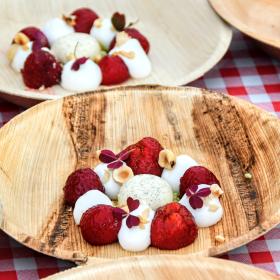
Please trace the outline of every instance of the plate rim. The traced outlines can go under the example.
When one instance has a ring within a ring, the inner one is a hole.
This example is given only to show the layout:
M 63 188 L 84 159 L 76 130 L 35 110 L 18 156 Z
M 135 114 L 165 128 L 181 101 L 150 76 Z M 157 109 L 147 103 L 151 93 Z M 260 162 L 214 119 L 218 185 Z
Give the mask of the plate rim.
M 114 261 L 108 261 L 97 263 L 92 263 L 81 266 L 71 268 L 61 272 L 59 272 L 42 279 L 43 280 L 58 280 L 61 276 L 67 277 L 71 273 L 76 274 L 83 271 L 88 271 L 89 273 L 97 268 L 100 268 L 104 270 L 108 270 L 111 266 L 115 266 L 120 263 L 125 262 L 126 265 L 133 265 L 137 261 L 141 268 L 141 262 L 149 260 L 149 266 L 155 267 L 154 260 L 161 262 L 167 259 L 178 259 L 178 261 L 183 260 L 186 269 L 194 264 L 203 266 L 203 264 L 211 265 L 215 265 L 215 268 L 220 271 L 227 267 L 232 270 L 235 270 L 237 266 L 239 270 L 240 269 L 245 272 L 257 272 L 261 276 L 265 275 L 273 279 L 279 279 L 275 274 L 269 271 L 243 263 L 234 261 L 210 257 L 206 257 L 185 255 L 179 255 L 164 254 L 160 255 L 146 256 L 122 257 Z
M 280 41 L 275 40 L 263 36 L 259 36 L 258 33 L 249 31 L 244 27 L 249 25 L 246 25 L 241 21 L 237 19 L 231 18 L 226 18 L 224 14 L 222 13 L 220 7 L 219 9 L 219 4 L 224 3 L 223 1 L 219 0 L 208 0 L 211 6 L 216 13 L 226 22 L 246 35 L 262 43 L 270 46 L 277 49 L 280 49 Z

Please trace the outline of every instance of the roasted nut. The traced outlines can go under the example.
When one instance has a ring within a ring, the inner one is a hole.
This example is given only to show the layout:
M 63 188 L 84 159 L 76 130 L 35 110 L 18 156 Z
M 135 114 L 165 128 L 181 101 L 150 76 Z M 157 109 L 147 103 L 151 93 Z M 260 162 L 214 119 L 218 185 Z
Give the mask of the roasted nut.
M 212 184 L 210 187 L 211 192 L 214 196 L 219 197 L 224 193 L 223 191 L 218 184 Z
M 117 182 L 122 184 L 124 183 L 128 180 L 134 175 L 132 169 L 129 167 L 125 165 L 122 166 L 118 168 L 113 171 L 113 179 Z
M 174 154 L 171 150 L 167 149 L 163 149 L 159 154 L 159 158 L 158 162 L 161 167 L 164 168 L 171 170 L 174 166 L 176 162 L 176 158 Z
M 93 27 L 100 28 L 102 27 L 102 19 L 97 19 L 95 20 L 93 25 L 95 26 Z
M 216 235 L 215 237 L 215 241 L 220 242 L 218 243 L 222 243 L 226 241 L 225 240 L 224 236 L 220 235 Z
M 14 42 L 19 45 L 25 45 L 30 41 L 29 39 L 24 33 L 20 32 L 16 34 L 14 38 Z

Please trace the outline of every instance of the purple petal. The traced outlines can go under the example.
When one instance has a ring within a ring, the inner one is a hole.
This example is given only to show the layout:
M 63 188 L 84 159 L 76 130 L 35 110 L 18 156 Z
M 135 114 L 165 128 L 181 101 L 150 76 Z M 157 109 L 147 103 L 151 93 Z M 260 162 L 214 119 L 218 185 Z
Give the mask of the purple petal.
M 76 59 L 76 60 L 73 64 L 71 68 L 72 70 L 77 71 L 80 69 L 80 65 L 84 64 L 88 59 L 89 58 L 84 57 L 80 57 L 82 58 Z
M 188 197 L 192 196 L 192 194 L 188 188 L 187 188 L 185 192 Z
M 110 163 L 106 166 L 110 169 L 116 169 L 122 166 L 123 164 L 123 162 L 118 160 L 116 161 L 115 161 L 111 163 Z
M 198 185 L 192 185 L 188 188 L 192 194 L 195 194 L 198 188 Z
M 189 202 L 192 208 L 195 209 L 202 208 L 203 204 L 203 200 L 199 197 L 195 195 L 194 195 L 190 197 Z
M 108 150 L 102 150 L 99 156 L 99 160 L 104 163 L 110 163 L 117 160 L 117 157 L 112 151 Z
M 129 215 L 127 218 L 126 223 L 128 228 L 132 228 L 134 226 L 138 226 L 140 223 L 140 219 L 137 217 L 133 215 Z
M 201 189 L 197 192 L 196 193 L 197 196 L 202 197 L 206 197 L 210 195 L 211 193 L 211 191 L 209 187 L 205 187 L 207 188 L 203 188 Z
M 120 155 L 119 160 L 125 161 L 126 160 L 129 158 L 130 154 L 133 150 L 134 149 L 130 150 Z
M 140 203 L 141 202 L 137 199 L 133 199 L 132 197 L 128 197 L 127 200 L 127 205 L 129 209 L 130 213 L 131 212 L 135 210 L 139 207 Z
M 117 12 L 115 12 L 112 16 L 111 20 L 113 25 L 117 31 L 123 31 L 124 27 L 125 29 L 126 22 L 125 15 L 123 14 L 121 14 Z
M 123 210 L 123 209 L 116 207 L 113 209 L 113 216 L 119 220 L 123 219 L 127 214 L 126 211 Z

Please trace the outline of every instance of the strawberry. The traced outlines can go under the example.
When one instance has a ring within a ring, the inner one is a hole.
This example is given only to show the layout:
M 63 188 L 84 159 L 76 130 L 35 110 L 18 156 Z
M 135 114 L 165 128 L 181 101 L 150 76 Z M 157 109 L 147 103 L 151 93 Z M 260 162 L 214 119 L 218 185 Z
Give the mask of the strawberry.
M 143 174 L 150 174 L 158 176 L 162 176 L 161 175 L 163 169 L 159 166 L 158 162 L 159 152 L 163 149 L 160 143 L 155 139 L 151 137 L 146 137 L 141 140 L 135 144 L 129 146 L 119 154 L 119 156 L 131 150 L 128 157 L 125 161 L 128 166 L 133 170 L 134 175 Z
M 196 238 L 198 234 L 198 230 L 191 213 L 187 209 L 186 207 L 176 202 L 173 202 L 161 207 L 157 210 L 151 226 L 151 245 L 160 249 L 173 250 L 182 248 L 192 243 Z
M 149 53 L 150 45 L 148 39 L 136 29 L 134 28 L 126 28 L 122 31 L 125 31 L 130 37 L 138 40 L 144 50 L 147 54 Z M 114 48 L 116 42 L 116 38 L 114 38 L 110 45 L 110 50 Z
M 69 205 L 74 206 L 77 199 L 88 191 L 91 190 L 98 190 L 104 193 L 106 191 L 105 190 L 98 176 L 92 169 L 88 168 L 83 168 L 85 169 L 79 169 L 71 173 L 67 179 L 67 180 L 64 187 L 64 194 L 65 200 Z
M 36 27 L 30 26 L 31 27 L 27 27 L 19 31 L 19 33 L 23 33 L 24 34 L 29 38 L 29 40 L 33 42 L 33 46 L 32 47 L 33 51 L 38 50 L 44 47 L 49 48 L 50 46 L 47 38 L 41 30 Z M 15 43 L 15 40 L 13 40 L 13 43 Z
M 121 58 L 117 56 L 110 56 L 106 55 L 100 60 L 98 64 L 101 70 L 102 74 L 102 84 L 105 85 L 110 85 L 119 84 L 129 79 L 129 72 L 127 67 Z
M 106 205 L 98 205 L 89 209 L 83 214 L 80 225 L 83 238 L 88 242 L 93 245 L 103 245 L 112 243 L 117 241 L 118 237 L 118 233 L 120 229 L 122 222 L 122 218 L 115 215 L 113 211 L 114 207 Z
M 74 22 L 74 26 L 73 26 L 76 32 L 88 33 L 89 34 L 94 22 L 99 16 L 92 10 L 88 8 L 81 8 L 76 10 L 71 14 L 74 16 L 75 16 Z
M 194 166 L 189 168 L 188 168 L 183 175 L 180 180 L 180 197 L 182 197 L 185 193 L 186 189 L 191 187 L 192 186 L 201 184 L 205 184 L 209 185 L 216 184 L 220 185 L 219 181 L 213 173 L 208 169 L 202 166 Z
M 61 78 L 62 67 L 61 66 L 53 55 L 46 51 L 39 50 L 31 53 L 27 58 L 25 62 L 24 67 L 22 71 L 23 79 L 26 86 L 30 88 L 38 89 L 42 87 L 50 87 L 59 83 Z

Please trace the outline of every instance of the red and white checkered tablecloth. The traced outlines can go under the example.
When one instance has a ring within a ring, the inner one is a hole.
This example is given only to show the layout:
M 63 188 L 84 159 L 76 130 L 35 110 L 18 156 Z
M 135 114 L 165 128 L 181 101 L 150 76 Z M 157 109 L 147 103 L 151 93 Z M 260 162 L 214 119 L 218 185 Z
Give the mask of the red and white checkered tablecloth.
M 273 59 L 258 49 L 252 40 L 238 32 L 235 31 L 233 40 L 229 50 L 219 64 L 201 78 L 196 81 L 191 83 L 192 86 L 202 87 L 227 93 L 247 100 L 280 117 L 280 61 Z M 15 279 L 38 279 L 65 269 L 70 268 L 73 264 L 43 255 L 24 247 L 0 231 L 0 279 L 10 280 Z M 223 258 L 241 262 L 252 265 L 280 274 L 280 224 L 264 236 L 248 244 L 230 252 L 222 257 Z M 6 102 L 0 99 L 0 127 L 24 109 Z

